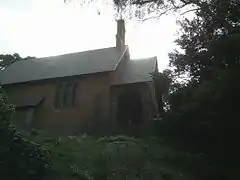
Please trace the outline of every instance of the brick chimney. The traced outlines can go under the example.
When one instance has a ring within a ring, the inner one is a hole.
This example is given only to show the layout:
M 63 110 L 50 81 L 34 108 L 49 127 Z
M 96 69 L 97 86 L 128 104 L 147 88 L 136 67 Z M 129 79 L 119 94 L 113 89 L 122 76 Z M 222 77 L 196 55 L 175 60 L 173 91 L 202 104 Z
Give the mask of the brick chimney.
M 125 43 L 125 23 L 123 19 L 119 19 L 121 20 L 117 20 L 117 28 L 116 43 L 116 48 L 121 51 L 124 49 Z

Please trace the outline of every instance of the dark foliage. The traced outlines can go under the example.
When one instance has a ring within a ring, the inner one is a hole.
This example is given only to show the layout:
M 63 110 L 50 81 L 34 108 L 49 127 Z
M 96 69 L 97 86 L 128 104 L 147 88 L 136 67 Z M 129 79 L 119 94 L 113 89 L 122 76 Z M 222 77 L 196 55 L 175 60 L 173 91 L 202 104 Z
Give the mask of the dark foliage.
M 11 124 L 10 120 L 14 110 L 13 106 L 9 104 L 5 95 L 0 91 L 0 142 L 1 146 L 0 151 L 0 164 L 1 174 L 2 178 L 7 180 L 20 179 L 29 179 L 35 180 L 33 179 L 39 180 L 43 178 L 46 174 L 47 170 L 51 168 L 51 164 L 48 158 L 49 152 L 41 146 L 33 142 L 28 140 L 21 136 Z
M 218 1 L 210 1 L 207 7 L 203 7 L 196 13 L 196 17 L 191 21 L 186 19 L 178 23 L 182 26 L 182 34 L 180 38 L 175 41 L 184 51 L 183 53 L 177 51 L 170 54 L 171 62 L 170 60 L 171 65 L 175 66 L 178 73 L 184 73 L 189 72 L 192 78 L 197 81 L 202 81 L 211 80 L 213 74 L 214 76 L 215 69 L 229 68 L 239 64 L 239 53 L 240 28 L 239 19 L 240 15 L 240 11 L 238 10 L 240 6 L 240 1 L 238 4 L 231 1 L 225 0 L 220 2 Z M 209 9 L 215 13 L 209 13 Z
M 196 13 L 196 17 L 192 20 L 184 20 L 180 22 L 183 32 L 180 38 L 176 41 L 183 51 L 170 53 L 171 64 L 176 70 L 176 74 L 190 74 L 190 78 L 188 83 L 179 87 L 168 96 L 170 110 L 165 117 L 165 133 L 171 136 L 175 140 L 197 152 L 206 154 L 211 158 L 226 171 L 226 177 L 236 177 L 237 173 L 236 169 L 239 158 L 239 148 L 237 144 L 237 139 L 240 135 L 239 129 L 240 125 L 238 111 L 238 106 L 240 98 L 240 86 L 239 82 L 240 74 L 240 66 L 239 62 L 240 52 L 239 40 L 240 36 L 240 13 L 239 8 L 240 2 L 227 0 L 220 1 L 210 1 L 206 2 L 206 7 L 202 4 Z

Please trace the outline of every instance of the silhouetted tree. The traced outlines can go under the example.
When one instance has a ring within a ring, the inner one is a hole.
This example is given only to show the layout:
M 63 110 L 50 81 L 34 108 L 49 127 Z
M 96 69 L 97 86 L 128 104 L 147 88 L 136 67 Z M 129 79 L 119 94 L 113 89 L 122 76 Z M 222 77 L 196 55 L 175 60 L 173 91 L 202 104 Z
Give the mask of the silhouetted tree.
M 201 7 L 196 13 L 196 17 L 191 20 L 186 19 L 180 22 L 182 29 L 182 34 L 176 41 L 182 50 L 174 52 L 170 54 L 170 63 L 175 69 L 175 74 L 182 74 L 186 73 L 190 75 L 189 82 L 183 86 L 181 86 L 169 96 L 170 111 L 166 119 L 172 123 L 171 130 L 174 137 L 180 138 L 180 142 L 190 145 L 199 152 L 205 152 L 224 166 L 228 164 L 231 171 L 228 175 L 233 174 L 234 169 L 237 168 L 233 164 L 239 160 L 238 152 L 239 148 L 235 146 L 239 132 L 240 123 L 238 119 L 238 104 L 240 100 L 240 87 L 239 83 L 240 73 L 240 13 L 239 8 L 240 2 L 228 0 L 216 1 L 208 1 L 205 3 L 207 7 Z

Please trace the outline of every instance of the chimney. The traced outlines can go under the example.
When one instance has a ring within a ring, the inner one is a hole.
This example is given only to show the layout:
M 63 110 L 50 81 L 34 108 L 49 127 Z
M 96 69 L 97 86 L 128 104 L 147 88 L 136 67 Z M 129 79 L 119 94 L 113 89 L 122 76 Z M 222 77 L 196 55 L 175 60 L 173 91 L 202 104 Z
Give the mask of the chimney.
M 121 51 L 122 51 L 125 45 L 125 23 L 123 19 L 119 19 L 121 20 L 117 20 L 117 28 L 116 43 L 116 48 Z

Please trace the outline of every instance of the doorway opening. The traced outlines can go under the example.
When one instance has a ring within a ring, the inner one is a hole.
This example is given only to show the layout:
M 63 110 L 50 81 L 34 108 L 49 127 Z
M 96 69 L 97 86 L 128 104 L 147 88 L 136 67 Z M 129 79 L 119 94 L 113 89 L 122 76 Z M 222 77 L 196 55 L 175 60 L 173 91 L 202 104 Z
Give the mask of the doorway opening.
M 133 90 L 129 88 L 126 88 L 119 94 L 118 99 L 118 106 L 117 121 L 118 125 L 124 126 L 129 125 L 140 125 L 142 122 L 142 116 L 143 112 L 142 103 L 142 99 L 141 95 L 137 90 Z

